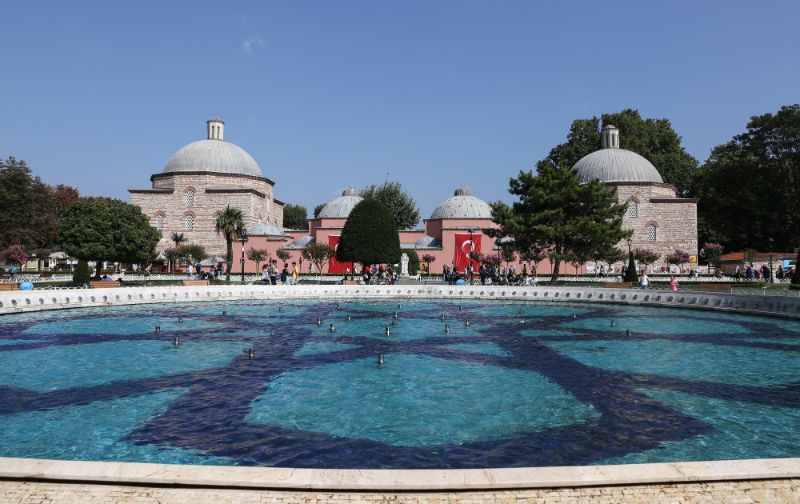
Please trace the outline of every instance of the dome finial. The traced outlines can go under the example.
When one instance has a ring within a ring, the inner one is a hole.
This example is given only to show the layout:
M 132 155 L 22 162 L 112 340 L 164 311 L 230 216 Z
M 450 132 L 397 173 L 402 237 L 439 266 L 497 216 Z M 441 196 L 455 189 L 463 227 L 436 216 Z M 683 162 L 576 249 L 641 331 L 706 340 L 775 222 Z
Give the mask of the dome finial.
M 353 187 L 349 187 L 345 189 L 344 189 L 342 193 L 342 196 L 358 196 L 358 190 L 357 190 Z
M 463 186 L 458 188 L 454 191 L 454 196 L 469 196 L 472 194 L 470 190 L 467 186 Z
M 217 116 L 207 121 L 207 140 L 224 140 L 224 122 L 220 119 Z
M 613 125 L 609 124 L 603 126 L 601 133 L 601 149 L 614 148 L 620 148 L 619 139 L 619 129 Z

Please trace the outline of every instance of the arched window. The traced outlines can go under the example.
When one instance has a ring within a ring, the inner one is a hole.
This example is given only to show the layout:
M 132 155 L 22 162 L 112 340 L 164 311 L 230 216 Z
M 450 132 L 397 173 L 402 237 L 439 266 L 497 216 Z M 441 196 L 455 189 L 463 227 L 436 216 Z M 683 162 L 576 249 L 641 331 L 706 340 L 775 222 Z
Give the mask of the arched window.
M 195 193 L 194 189 L 190 188 L 188 188 L 185 194 L 187 207 L 193 207 L 195 202 Z
M 647 240 L 650 241 L 656 241 L 657 237 L 657 226 L 654 224 L 648 224 L 646 227 Z
M 154 220 L 154 224 L 155 228 L 159 230 L 163 230 L 165 221 L 165 215 L 162 213 L 157 213 L 155 216 Z
M 628 201 L 627 210 L 627 216 L 631 218 L 635 218 L 638 217 L 638 204 L 636 200 L 632 199 Z
M 194 225 L 194 215 L 188 213 L 185 217 L 185 229 L 188 230 L 192 230 Z

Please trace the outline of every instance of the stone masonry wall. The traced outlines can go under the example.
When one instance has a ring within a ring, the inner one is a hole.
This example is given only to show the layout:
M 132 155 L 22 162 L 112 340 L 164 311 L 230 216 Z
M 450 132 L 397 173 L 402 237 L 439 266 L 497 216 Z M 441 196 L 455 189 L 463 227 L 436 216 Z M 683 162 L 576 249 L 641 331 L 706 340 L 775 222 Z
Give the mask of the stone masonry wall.
M 174 232 L 183 233 L 190 242 L 204 246 L 209 255 L 222 255 L 225 251 L 225 239 L 214 230 L 216 215 L 228 205 L 242 210 L 246 227 L 251 226 L 259 222 L 267 222 L 280 226 L 283 218 L 282 206 L 275 204 L 272 198 L 272 186 L 265 181 L 244 177 L 219 176 L 210 174 L 176 174 L 170 177 L 158 178 L 154 180 L 153 189 L 173 188 L 174 192 L 170 194 L 148 193 L 131 193 L 131 203 L 137 205 L 151 220 L 151 225 L 156 226 L 158 214 L 165 216 L 162 232 L 162 238 L 157 247 L 158 252 L 174 245 L 169 236 Z M 248 188 L 263 193 L 266 197 L 247 192 L 223 193 L 205 193 L 206 188 Z M 187 192 L 190 188 L 194 190 L 194 200 L 192 205 L 188 205 Z M 187 229 L 187 219 L 190 215 L 194 217 L 192 229 Z
M 623 228 L 633 229 L 632 243 L 633 247 L 649 248 L 663 255 L 653 266 L 652 270 L 659 270 L 667 265 L 663 258 L 668 254 L 673 253 L 675 249 L 682 249 L 692 255 L 698 255 L 697 230 L 697 205 L 695 201 L 676 199 L 674 190 L 664 186 L 632 185 L 622 185 L 616 187 L 618 199 L 621 203 L 634 199 L 638 205 L 638 217 L 630 217 L 626 214 L 623 219 Z M 656 225 L 656 241 L 649 241 L 647 234 L 647 227 L 650 223 Z M 653 202 L 652 199 L 675 199 L 675 202 Z M 620 249 L 626 250 L 628 244 L 624 241 L 619 244 Z

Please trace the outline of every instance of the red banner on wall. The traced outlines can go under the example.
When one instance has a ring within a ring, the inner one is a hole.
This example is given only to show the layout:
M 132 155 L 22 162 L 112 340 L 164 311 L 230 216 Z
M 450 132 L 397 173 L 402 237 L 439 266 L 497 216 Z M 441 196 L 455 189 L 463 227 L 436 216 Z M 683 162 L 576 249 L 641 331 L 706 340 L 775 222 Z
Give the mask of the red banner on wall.
M 482 235 L 480 233 L 466 234 L 457 233 L 455 236 L 455 245 L 454 262 L 459 271 L 463 273 L 466 267 L 470 263 L 469 252 L 481 252 L 481 239 Z M 473 261 L 473 270 L 477 271 L 479 267 L 478 261 Z
M 332 257 L 329 262 L 328 273 L 345 273 L 348 267 L 352 273 L 352 268 L 353 266 L 351 262 L 346 262 L 344 263 L 337 261 L 335 257 Z M 335 250 L 338 246 L 338 244 L 340 237 L 339 235 L 330 235 L 328 238 L 328 245 Z

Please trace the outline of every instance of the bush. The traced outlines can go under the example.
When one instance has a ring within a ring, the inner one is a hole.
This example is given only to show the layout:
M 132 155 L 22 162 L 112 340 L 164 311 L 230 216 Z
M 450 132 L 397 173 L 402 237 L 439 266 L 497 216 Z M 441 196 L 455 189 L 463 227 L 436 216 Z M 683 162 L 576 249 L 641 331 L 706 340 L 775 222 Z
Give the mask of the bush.
M 418 274 L 420 266 L 420 259 L 418 253 L 414 250 L 405 251 L 409 258 L 408 269 L 409 275 L 414 276 Z
M 91 277 L 91 273 L 87 261 L 83 260 L 79 260 L 76 266 L 73 276 L 73 283 L 77 285 L 84 285 L 88 283 Z

